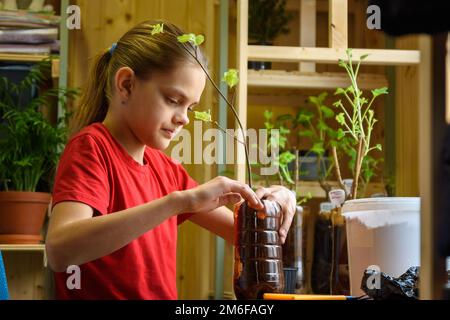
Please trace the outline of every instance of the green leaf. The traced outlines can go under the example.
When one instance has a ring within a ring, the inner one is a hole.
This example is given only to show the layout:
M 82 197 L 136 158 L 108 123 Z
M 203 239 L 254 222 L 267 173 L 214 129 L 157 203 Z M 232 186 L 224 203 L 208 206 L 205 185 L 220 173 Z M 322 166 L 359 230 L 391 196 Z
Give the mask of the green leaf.
M 283 114 L 285 115 L 281 115 L 276 118 L 276 121 L 279 122 L 284 122 L 290 120 L 294 119 L 293 118 L 293 115 L 289 114 Z
M 323 120 L 319 120 L 317 126 L 318 129 L 322 131 L 326 131 L 329 127 L 328 126 Z
M 265 121 L 267 122 L 264 122 L 265 129 L 269 130 L 274 128 L 274 125 L 272 123 Z
M 264 113 L 264 117 L 266 120 L 270 120 L 273 116 L 273 112 L 269 111 L 270 110 L 265 110 Z
M 279 138 L 281 137 L 278 137 L 278 140 L 276 136 L 271 135 L 269 141 L 269 148 L 270 146 L 277 147 L 279 146 Z
M 229 69 L 228 71 L 224 72 L 224 74 L 222 78 L 222 81 L 226 82 L 229 88 L 233 88 L 239 81 L 238 72 L 236 69 Z
M 280 135 L 284 136 L 290 133 L 290 130 L 287 128 L 283 126 L 280 126 L 279 131 L 280 129 L 279 133 L 280 131 Z
M 382 151 L 382 145 L 381 144 L 377 144 L 375 147 L 377 150 Z
M 320 105 L 320 110 L 322 111 L 325 118 L 332 118 L 334 115 L 334 111 L 330 108 L 324 105 L 322 105 L 321 107 Z
M 301 137 L 311 137 L 313 136 L 313 132 L 310 130 L 300 130 L 299 132 L 298 130 L 298 135 Z
M 279 144 L 280 148 L 284 149 L 286 146 L 287 138 L 283 136 L 279 136 Z
M 189 34 L 184 34 L 177 37 L 177 39 L 180 43 L 184 43 L 188 42 L 195 43 L 196 39 L 196 35 L 192 33 L 187 33 Z
M 156 34 L 163 33 L 164 23 L 160 23 L 162 24 L 151 25 L 150 27 L 152 28 L 151 34 L 152 36 Z
M 374 89 L 370 92 L 372 92 L 374 98 L 375 98 L 380 95 L 384 94 L 388 94 L 388 89 L 387 87 L 383 87 L 383 88 Z
M 211 114 L 209 109 L 207 112 L 204 112 L 194 111 L 194 118 L 198 120 L 200 120 L 204 122 L 212 122 L 212 119 Z
M 340 88 L 337 88 L 334 94 L 335 95 L 341 94 L 345 94 L 346 90 L 345 89 L 338 87 Z
M 346 51 L 346 53 L 349 59 L 353 58 L 352 57 L 352 49 L 351 48 L 347 48 Z
M 339 113 L 335 118 L 337 122 L 341 125 L 344 125 L 345 123 L 345 118 L 344 113 Z
M 279 161 L 280 165 L 286 165 L 295 160 L 295 155 L 293 154 L 289 151 L 285 151 L 279 155 Z
M 366 59 L 369 55 L 370 54 L 364 54 L 360 56 L 360 60 L 362 61 Z
M 184 34 L 180 36 L 177 37 L 177 39 L 180 43 L 184 43 L 189 42 L 194 45 L 197 46 L 204 42 L 204 36 L 202 35 L 196 35 L 193 33 L 187 33 L 189 34 Z
M 337 139 L 340 140 L 345 136 L 345 132 L 341 129 L 343 128 L 339 128 L 337 132 Z
M 314 116 L 315 115 L 311 112 L 306 110 L 301 110 L 297 115 L 296 122 L 302 124 L 307 124 Z
M 319 155 L 322 155 L 324 152 L 325 151 L 323 146 L 323 142 L 316 142 L 318 143 L 314 143 L 313 147 L 311 148 L 311 152 L 312 151 Z
M 204 35 L 199 34 L 201 35 L 196 35 L 195 40 L 195 45 L 199 46 L 203 43 L 205 39 Z

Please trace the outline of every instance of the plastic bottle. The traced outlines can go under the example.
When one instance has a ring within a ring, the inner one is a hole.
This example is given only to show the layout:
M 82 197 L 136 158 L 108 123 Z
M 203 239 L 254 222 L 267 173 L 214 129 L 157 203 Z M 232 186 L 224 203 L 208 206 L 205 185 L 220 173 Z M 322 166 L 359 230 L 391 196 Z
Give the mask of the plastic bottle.
M 281 220 L 281 208 L 278 203 L 268 200 L 262 200 L 264 205 L 264 210 L 258 211 L 248 206 L 247 202 L 242 202 L 235 207 L 235 256 L 234 279 L 234 289 L 237 299 L 262 299 L 264 293 L 282 293 L 284 289 L 284 279 L 282 257 L 282 248 L 278 232 Z

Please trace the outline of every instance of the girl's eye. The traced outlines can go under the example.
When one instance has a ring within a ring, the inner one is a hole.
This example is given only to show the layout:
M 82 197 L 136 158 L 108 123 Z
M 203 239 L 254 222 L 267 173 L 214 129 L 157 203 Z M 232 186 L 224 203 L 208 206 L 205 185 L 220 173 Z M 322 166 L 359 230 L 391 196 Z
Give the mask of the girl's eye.
M 178 105 L 178 101 L 174 99 L 170 98 L 167 98 L 167 101 L 171 104 Z

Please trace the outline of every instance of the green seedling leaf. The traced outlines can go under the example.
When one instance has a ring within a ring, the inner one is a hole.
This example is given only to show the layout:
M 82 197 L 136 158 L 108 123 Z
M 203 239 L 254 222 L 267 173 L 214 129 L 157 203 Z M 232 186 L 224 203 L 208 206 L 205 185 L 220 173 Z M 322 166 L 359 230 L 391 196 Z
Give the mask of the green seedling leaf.
M 264 118 L 267 120 L 271 119 L 273 116 L 273 112 L 266 110 L 265 109 L 263 116 L 264 114 Z
M 319 120 L 317 126 L 318 129 L 322 131 L 326 131 L 329 127 L 327 125 L 323 120 Z
M 280 135 L 284 135 L 282 136 L 289 134 L 290 132 L 291 131 L 287 128 L 283 126 L 280 126 L 279 131 L 280 129 Z
M 312 137 L 314 135 L 312 131 L 310 130 L 300 130 L 299 132 L 298 130 L 298 135 L 301 137 Z
M 364 54 L 360 56 L 360 60 L 362 61 L 366 59 L 369 55 L 370 54 Z
M 233 88 L 239 81 L 238 72 L 236 69 L 229 69 L 229 70 L 225 72 L 222 78 L 222 81 L 226 82 L 229 88 Z
M 323 142 L 316 142 L 318 143 L 314 143 L 313 148 L 312 146 L 311 151 L 315 152 L 316 154 L 321 155 L 325 152 L 323 145 Z
M 312 119 L 314 115 L 312 112 L 304 110 L 302 110 L 297 114 L 297 118 L 296 120 L 297 122 L 302 124 L 306 124 Z
M 164 23 L 160 23 L 162 24 L 151 25 L 150 27 L 152 28 L 151 33 L 152 36 L 156 34 L 163 33 Z
M 341 94 L 345 94 L 346 90 L 342 88 L 337 88 L 334 94 L 335 95 Z
M 337 132 L 337 139 L 340 140 L 345 136 L 345 132 L 341 129 L 343 128 L 339 128 Z
M 293 154 L 289 151 L 285 151 L 279 155 L 279 164 L 282 165 L 287 165 L 294 160 L 295 160 L 295 155 Z
M 196 40 L 196 35 L 192 33 L 187 33 L 189 34 L 184 34 L 177 37 L 177 40 L 181 43 L 192 42 L 190 43 L 194 44 Z
M 197 46 L 204 42 L 204 36 L 202 35 L 196 35 L 193 33 L 187 33 L 189 34 L 184 34 L 180 36 L 177 37 L 177 39 L 180 43 L 184 43 L 189 42 L 194 45 Z
M 195 44 L 196 46 L 200 46 L 204 41 L 205 40 L 204 36 L 200 34 L 201 35 L 196 35 L 195 40 Z
M 382 145 L 381 144 L 377 144 L 375 147 L 377 150 L 382 151 Z
M 267 122 L 264 122 L 265 129 L 270 130 L 274 128 L 274 125 L 272 123 L 265 121 Z
M 324 105 L 322 105 L 321 107 L 320 105 L 320 110 L 321 110 L 325 118 L 332 118 L 334 115 L 334 113 L 332 109 Z
M 373 95 L 374 98 L 380 95 L 384 94 L 388 94 L 388 88 L 386 87 L 382 87 L 384 88 L 374 89 L 371 91 Z
M 276 121 L 279 122 L 284 122 L 290 120 L 294 119 L 293 118 L 293 116 L 289 114 L 283 114 L 285 115 L 281 115 L 276 118 Z
M 204 122 L 212 122 L 212 119 L 211 114 L 209 109 L 207 112 L 204 112 L 194 111 L 194 118 L 198 120 L 200 120 Z
M 336 120 L 340 125 L 344 125 L 345 123 L 345 118 L 344 113 L 339 113 L 336 117 L 335 116 Z

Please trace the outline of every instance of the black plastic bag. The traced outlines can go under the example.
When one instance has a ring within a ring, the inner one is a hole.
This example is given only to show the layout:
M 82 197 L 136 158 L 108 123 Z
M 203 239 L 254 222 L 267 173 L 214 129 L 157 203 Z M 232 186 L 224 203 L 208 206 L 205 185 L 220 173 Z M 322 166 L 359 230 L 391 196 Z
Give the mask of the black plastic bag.
M 419 297 L 418 289 L 419 281 L 419 267 L 410 267 L 406 272 L 397 278 L 385 274 L 376 270 L 367 269 L 364 273 L 361 284 L 361 289 L 371 298 L 375 300 L 417 300 Z

